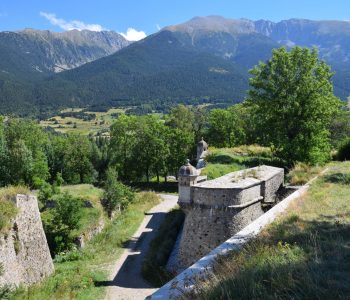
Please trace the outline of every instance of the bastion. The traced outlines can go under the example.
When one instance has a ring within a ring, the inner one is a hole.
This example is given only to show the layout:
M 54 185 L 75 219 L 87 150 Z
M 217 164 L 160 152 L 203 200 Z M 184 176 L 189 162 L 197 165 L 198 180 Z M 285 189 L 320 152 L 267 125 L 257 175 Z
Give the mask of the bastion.
M 205 255 L 253 221 L 264 213 L 262 206 L 263 203 L 270 203 L 275 201 L 277 191 L 283 185 L 284 177 L 284 169 L 272 167 L 266 165 L 227 174 L 219 178 L 207 181 L 200 177 L 197 169 L 192 166 L 188 163 L 179 169 L 179 197 L 178 202 L 180 206 L 184 211 L 186 215 L 180 245 L 178 256 L 178 261 L 181 268 L 186 268 Z
M 11 229 L 5 233 L 0 233 L 0 263 L 3 267 L 4 273 L 0 278 L 0 286 L 7 284 L 12 286 L 29 285 L 39 282 L 54 272 L 54 267 L 45 235 L 42 224 L 36 196 L 21 195 L 17 195 L 14 201 L 18 209 L 17 216 L 12 220 Z

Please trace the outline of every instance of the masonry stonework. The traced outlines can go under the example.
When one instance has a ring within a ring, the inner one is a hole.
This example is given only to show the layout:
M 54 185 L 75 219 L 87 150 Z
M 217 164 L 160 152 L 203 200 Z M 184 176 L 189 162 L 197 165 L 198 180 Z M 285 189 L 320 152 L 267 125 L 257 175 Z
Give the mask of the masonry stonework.
M 179 174 L 179 205 L 184 211 L 186 215 L 178 256 L 178 260 L 182 268 L 187 267 L 229 238 L 263 214 L 262 203 L 275 201 L 275 196 L 278 189 L 283 185 L 284 175 L 284 170 L 279 168 L 264 166 L 258 167 L 231 173 L 216 179 L 208 181 L 197 182 L 195 178 L 191 177 L 191 184 L 186 186 L 190 189 L 185 193 L 180 193 L 182 188 L 181 184 L 190 182 L 188 176 Z
M 4 269 L 4 273 L 0 278 L 0 286 L 7 284 L 17 286 L 21 284 L 30 285 L 39 282 L 54 272 L 54 267 L 43 228 L 36 196 L 17 195 L 14 201 L 19 211 L 16 217 L 13 221 L 11 230 L 4 234 L 0 234 L 0 264 L 2 264 Z

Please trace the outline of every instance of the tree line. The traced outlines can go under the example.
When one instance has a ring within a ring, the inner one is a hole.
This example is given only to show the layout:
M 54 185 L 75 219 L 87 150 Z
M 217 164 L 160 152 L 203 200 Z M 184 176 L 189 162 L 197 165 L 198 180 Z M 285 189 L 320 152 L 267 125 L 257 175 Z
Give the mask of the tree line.
M 298 161 L 313 164 L 323 163 L 330 159 L 331 146 L 335 147 L 343 139 L 350 134 L 348 112 L 340 109 L 341 103 L 333 94 L 333 87 L 331 81 L 332 73 L 328 65 L 318 59 L 317 51 L 297 47 L 288 52 L 285 48 L 274 50 L 270 60 L 255 67 L 251 72 L 250 88 L 247 99 L 242 103 L 226 108 L 210 109 L 210 106 L 174 106 L 167 115 L 119 115 L 110 128 L 110 137 L 90 137 L 73 134 L 60 134 L 43 129 L 33 121 L 10 118 L 0 121 L 0 186 L 23 183 L 37 189 L 45 182 L 53 183 L 59 176 L 67 184 L 90 183 L 103 185 L 106 180 L 107 169 L 111 169 L 121 181 L 128 183 L 155 180 L 159 182 L 161 177 L 167 178 L 167 175 L 176 175 L 178 169 L 187 158 L 194 158 L 196 144 L 203 135 L 213 147 L 231 147 L 239 145 L 257 143 L 271 148 L 276 156 L 283 159 L 290 165 Z

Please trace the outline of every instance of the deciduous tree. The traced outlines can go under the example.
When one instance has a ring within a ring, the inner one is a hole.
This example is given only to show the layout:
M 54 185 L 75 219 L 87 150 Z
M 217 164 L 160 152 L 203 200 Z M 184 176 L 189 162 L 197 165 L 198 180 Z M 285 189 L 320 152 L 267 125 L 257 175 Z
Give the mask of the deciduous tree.
M 318 58 L 317 49 L 311 49 L 296 47 L 289 52 L 284 48 L 275 49 L 271 58 L 265 63 L 261 63 L 251 71 L 252 77 L 250 81 L 251 88 L 249 92 L 247 103 L 252 109 L 256 117 L 256 126 L 262 129 L 262 142 L 273 147 L 278 155 L 289 162 L 299 161 L 313 164 L 326 162 L 330 157 L 329 131 L 328 127 L 333 116 L 339 108 L 340 100 L 334 96 L 331 78 L 333 74 L 327 64 Z

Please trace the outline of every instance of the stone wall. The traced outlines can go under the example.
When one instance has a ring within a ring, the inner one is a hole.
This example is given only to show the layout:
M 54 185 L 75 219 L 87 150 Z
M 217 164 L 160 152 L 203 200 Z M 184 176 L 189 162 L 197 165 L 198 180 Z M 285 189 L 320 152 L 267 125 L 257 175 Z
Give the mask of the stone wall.
M 103 217 L 101 217 L 98 223 L 94 225 L 85 232 L 78 236 L 75 242 L 78 247 L 80 248 L 84 248 L 87 242 L 100 233 L 101 233 L 105 226 L 105 223 Z
M 28 285 L 36 283 L 40 281 L 54 272 L 54 267 L 43 228 L 36 196 L 16 195 L 15 203 L 19 211 L 12 224 L 12 229 L 6 233 L 0 235 L 0 263 L 3 265 L 5 273 L 0 278 L 0 285 L 7 284 L 18 286 L 20 284 Z
M 194 184 L 190 189 L 191 201 L 182 201 L 179 197 L 179 204 L 184 211 L 186 215 L 178 256 L 179 268 L 186 268 L 205 255 L 246 226 L 259 217 L 264 213 L 261 203 L 265 199 L 272 202 L 277 191 L 283 183 L 284 175 L 283 169 L 265 166 L 230 173 L 217 179 Z M 178 181 L 180 186 L 182 181 Z

